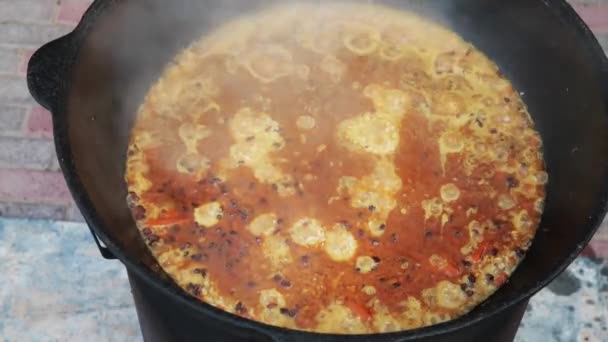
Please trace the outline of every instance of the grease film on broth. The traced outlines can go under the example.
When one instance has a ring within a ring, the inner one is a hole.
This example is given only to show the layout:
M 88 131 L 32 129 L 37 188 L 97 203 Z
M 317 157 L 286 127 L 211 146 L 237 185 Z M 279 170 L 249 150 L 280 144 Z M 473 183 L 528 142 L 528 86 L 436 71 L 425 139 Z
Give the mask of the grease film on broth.
M 346 334 L 373 333 L 406 330 L 440 323 L 465 314 L 502 286 L 524 256 L 539 223 L 547 179 L 541 152 L 541 140 L 520 96 L 491 60 L 456 34 L 414 14 L 375 5 L 335 4 L 324 5 L 288 4 L 225 23 L 179 54 L 149 91 L 139 111 L 130 140 L 127 163 L 128 203 L 142 236 L 159 265 L 181 288 L 200 300 L 234 314 L 276 326 L 309 331 Z

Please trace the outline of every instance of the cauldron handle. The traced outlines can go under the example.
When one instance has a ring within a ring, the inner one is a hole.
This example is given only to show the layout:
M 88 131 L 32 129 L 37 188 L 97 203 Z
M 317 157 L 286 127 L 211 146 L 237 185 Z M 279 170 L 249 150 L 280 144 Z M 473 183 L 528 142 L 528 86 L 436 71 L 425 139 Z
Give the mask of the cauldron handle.
M 71 48 L 73 46 L 71 34 L 69 34 L 44 45 L 33 54 L 28 64 L 27 77 L 27 82 L 29 90 L 34 99 L 42 106 L 52 112 L 56 111 L 59 99 L 61 99 L 68 85 L 70 75 L 66 75 L 67 71 L 67 66 L 72 57 Z

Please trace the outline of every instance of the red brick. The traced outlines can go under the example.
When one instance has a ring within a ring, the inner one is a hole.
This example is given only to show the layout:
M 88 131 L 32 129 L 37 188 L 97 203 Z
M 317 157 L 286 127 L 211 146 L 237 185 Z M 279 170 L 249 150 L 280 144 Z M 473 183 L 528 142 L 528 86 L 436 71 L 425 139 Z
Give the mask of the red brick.
M 608 5 L 585 6 L 575 5 L 575 8 L 579 14 L 591 29 L 596 33 L 608 33 Z
M 42 137 L 52 138 L 53 133 L 52 126 L 52 117 L 50 112 L 40 106 L 36 106 L 30 111 L 26 127 L 26 133 L 33 136 Z
M 22 50 L 20 56 L 20 61 L 18 69 L 18 72 L 23 75 L 27 74 L 27 70 L 28 64 L 31 58 L 35 51 L 34 49 L 28 49 L 26 50 Z
M 596 257 L 604 259 L 608 259 L 608 241 L 604 240 L 595 240 L 591 241 L 590 246 L 593 250 L 594 253 Z
M 53 172 L 35 171 L 20 169 L 0 169 L 0 200 L 7 202 L 50 203 L 63 204 L 67 204 L 71 203 L 71 197 L 68 189 L 65 183 L 63 176 L 60 172 Z
M 92 2 L 91 0 L 62 0 L 59 6 L 57 17 L 57 22 L 68 24 L 75 24 L 79 22 L 85 12 L 88 8 Z

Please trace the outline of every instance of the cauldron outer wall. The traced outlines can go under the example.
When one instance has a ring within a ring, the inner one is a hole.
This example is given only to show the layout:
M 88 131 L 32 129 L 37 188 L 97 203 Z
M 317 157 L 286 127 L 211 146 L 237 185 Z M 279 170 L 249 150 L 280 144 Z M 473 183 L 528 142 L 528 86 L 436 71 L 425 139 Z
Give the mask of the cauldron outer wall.
M 73 195 L 91 228 L 138 279 L 151 286 L 162 297 L 180 306 L 185 315 L 201 320 L 236 327 L 233 331 L 260 330 L 276 336 L 307 337 L 313 336 L 264 326 L 237 318 L 193 300 L 170 283 L 145 249 L 126 207 L 126 189 L 123 179 L 127 140 L 134 114 L 147 89 L 174 55 L 203 32 L 241 11 L 265 5 L 270 1 L 211 1 L 177 0 L 168 7 L 162 0 L 97 0 L 73 34 L 40 50 L 33 58 L 28 73 L 28 82 L 35 99 L 53 111 L 56 146 L 61 165 Z M 597 42 L 567 4 L 563 1 L 523 0 L 439 0 L 435 1 L 377 1 L 399 6 L 408 6 L 450 26 L 494 59 L 523 96 L 543 138 L 545 157 L 550 178 L 545 212 L 539 231 L 525 260 L 506 285 L 486 302 L 463 318 L 434 327 L 396 334 L 361 337 L 361 340 L 409 339 L 449 332 L 494 315 L 499 311 L 525 299 L 559 273 L 582 249 L 597 228 L 606 210 L 608 171 L 607 61 Z

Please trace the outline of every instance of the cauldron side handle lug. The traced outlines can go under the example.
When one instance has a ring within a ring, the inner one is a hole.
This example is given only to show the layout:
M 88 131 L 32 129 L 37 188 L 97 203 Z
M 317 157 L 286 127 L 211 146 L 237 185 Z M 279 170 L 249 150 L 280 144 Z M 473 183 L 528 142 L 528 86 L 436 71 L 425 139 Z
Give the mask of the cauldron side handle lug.
M 28 64 L 27 75 L 27 82 L 29 90 L 34 99 L 43 107 L 52 112 L 56 109 L 59 99 L 64 95 L 68 82 L 68 61 L 72 45 L 72 34 L 68 34 L 44 45 L 33 54 Z

